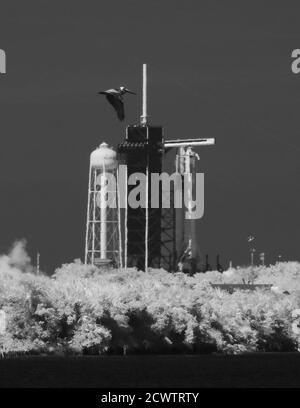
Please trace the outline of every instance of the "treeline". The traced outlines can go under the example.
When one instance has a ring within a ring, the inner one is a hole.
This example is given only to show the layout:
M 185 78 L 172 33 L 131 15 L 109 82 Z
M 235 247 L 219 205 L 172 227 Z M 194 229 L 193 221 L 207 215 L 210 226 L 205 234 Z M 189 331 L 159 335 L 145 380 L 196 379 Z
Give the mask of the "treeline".
M 56 271 L 52 277 L 40 276 L 12 267 L 0 268 L 0 308 L 1 312 L 0 351 L 2 355 L 54 353 L 66 354 L 141 353 L 237 353 L 267 351 L 297 351 L 300 346 L 300 337 L 297 318 L 300 306 L 300 264 L 289 262 L 263 268 L 240 268 L 221 274 L 217 272 L 199 273 L 191 277 L 180 273 L 171 274 L 161 270 L 153 270 L 148 273 L 132 270 L 99 271 L 96 267 L 83 265 L 79 262 L 64 265 Z M 211 288 L 210 283 L 273 283 L 276 287 L 272 290 L 261 289 L 252 291 L 237 290 L 231 294 L 223 290 Z

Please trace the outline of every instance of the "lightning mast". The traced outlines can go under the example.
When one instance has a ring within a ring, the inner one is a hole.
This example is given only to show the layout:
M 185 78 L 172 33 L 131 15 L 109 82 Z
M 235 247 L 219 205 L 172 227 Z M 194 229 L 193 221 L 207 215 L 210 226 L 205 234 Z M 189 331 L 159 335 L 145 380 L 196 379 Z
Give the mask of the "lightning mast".
M 36 274 L 39 275 L 40 273 L 40 252 L 37 252 L 36 257 Z
M 127 180 L 136 173 L 141 173 L 145 175 L 145 200 L 139 208 L 133 208 L 127 203 L 125 210 L 125 233 L 124 240 L 125 244 L 124 253 L 124 261 L 125 267 L 130 266 L 135 266 L 139 269 L 147 271 L 149 267 L 160 268 L 161 250 L 161 208 L 151 208 L 151 191 L 149 183 L 149 179 L 152 173 L 161 173 L 162 169 L 162 162 L 163 154 L 162 150 L 163 138 L 163 128 L 160 126 L 153 126 L 148 124 L 147 99 L 147 65 L 143 63 L 143 86 L 142 113 L 139 125 L 131 125 L 126 128 L 126 140 L 118 145 L 118 151 L 126 166 L 127 172 Z M 127 190 L 127 199 L 135 186 L 128 185 Z
M 147 108 L 147 64 L 143 64 L 143 88 L 142 99 L 142 115 L 140 118 L 140 122 L 141 126 L 146 126 L 148 121 Z

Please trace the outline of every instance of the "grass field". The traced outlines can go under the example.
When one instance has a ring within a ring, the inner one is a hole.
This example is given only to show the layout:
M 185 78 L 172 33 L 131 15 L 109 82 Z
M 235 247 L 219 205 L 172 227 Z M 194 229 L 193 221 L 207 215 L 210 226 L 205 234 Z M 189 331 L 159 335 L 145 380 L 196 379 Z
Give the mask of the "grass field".
M 262 353 L 236 356 L 222 355 L 171 355 L 123 356 L 55 357 L 32 357 L 6 358 L 0 360 L 0 387 L 147 387 L 300 387 L 300 353 Z

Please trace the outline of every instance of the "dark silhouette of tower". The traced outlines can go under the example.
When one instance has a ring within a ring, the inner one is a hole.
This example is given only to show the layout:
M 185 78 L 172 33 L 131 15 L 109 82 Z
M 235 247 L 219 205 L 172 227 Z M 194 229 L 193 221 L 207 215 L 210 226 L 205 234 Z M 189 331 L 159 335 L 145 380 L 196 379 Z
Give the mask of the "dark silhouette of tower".
M 212 268 L 210 264 L 209 265 L 208 254 L 206 254 L 206 259 L 205 268 L 205 272 L 210 271 L 212 271 Z
M 218 272 L 221 272 L 221 274 L 224 270 L 221 264 L 220 263 L 220 259 L 219 261 L 220 257 L 220 256 L 218 253 L 216 258 L 217 268 Z

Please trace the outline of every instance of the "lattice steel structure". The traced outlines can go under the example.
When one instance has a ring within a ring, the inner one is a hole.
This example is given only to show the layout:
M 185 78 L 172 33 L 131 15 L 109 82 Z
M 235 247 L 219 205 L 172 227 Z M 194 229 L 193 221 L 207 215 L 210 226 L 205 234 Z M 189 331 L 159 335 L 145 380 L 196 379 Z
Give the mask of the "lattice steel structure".
M 146 184 L 145 189 L 145 202 L 142 207 L 134 208 L 127 204 L 125 211 L 124 263 L 125 266 L 135 266 L 139 269 L 146 270 L 150 267 L 160 268 L 161 255 L 161 207 L 157 208 L 151 208 L 151 174 L 156 173 L 160 174 L 162 170 L 162 145 L 163 133 L 161 127 L 147 126 L 128 126 L 126 130 L 126 140 L 118 145 L 118 151 L 127 166 L 127 176 L 128 180 L 134 173 L 141 173 L 145 175 Z M 128 184 L 127 197 L 129 197 L 131 191 L 137 186 Z
M 160 264 L 161 268 L 171 272 L 175 272 L 177 268 L 176 262 L 177 258 L 176 245 L 176 211 L 174 207 L 174 188 L 172 184 L 170 184 L 170 208 L 163 208 L 162 206 L 161 213 L 161 260 Z

